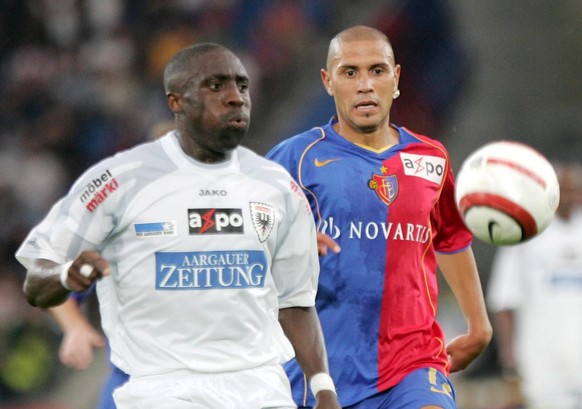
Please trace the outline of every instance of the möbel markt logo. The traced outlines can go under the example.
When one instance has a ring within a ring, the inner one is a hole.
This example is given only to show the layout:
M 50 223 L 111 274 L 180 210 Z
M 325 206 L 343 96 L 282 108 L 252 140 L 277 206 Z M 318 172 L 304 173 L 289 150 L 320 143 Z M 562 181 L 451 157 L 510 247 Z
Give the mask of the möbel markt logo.
M 91 213 L 112 194 L 116 191 L 120 184 L 116 180 L 108 169 L 98 177 L 93 179 L 87 184 L 85 189 L 79 198 L 81 202 L 86 208 Z

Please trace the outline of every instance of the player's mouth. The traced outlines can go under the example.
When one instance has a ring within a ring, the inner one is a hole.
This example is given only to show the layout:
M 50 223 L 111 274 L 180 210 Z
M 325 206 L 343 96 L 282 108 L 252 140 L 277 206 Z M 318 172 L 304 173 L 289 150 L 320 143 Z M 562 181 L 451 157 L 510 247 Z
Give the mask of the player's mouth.
M 356 103 L 354 107 L 357 111 L 362 112 L 366 112 L 375 111 L 378 107 L 378 103 L 372 100 L 366 100 Z
M 238 113 L 230 115 L 226 118 L 229 125 L 238 128 L 243 128 L 247 126 L 249 121 L 249 120 L 248 116 L 242 113 Z

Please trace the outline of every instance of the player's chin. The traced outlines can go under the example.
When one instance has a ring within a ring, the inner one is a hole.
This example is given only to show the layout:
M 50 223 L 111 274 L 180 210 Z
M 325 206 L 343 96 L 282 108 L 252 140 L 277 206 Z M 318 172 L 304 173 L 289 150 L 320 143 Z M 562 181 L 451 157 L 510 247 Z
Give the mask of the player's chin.
M 365 133 L 370 133 L 374 132 L 379 129 L 380 125 L 380 124 L 377 120 L 373 119 L 367 118 L 369 120 L 361 120 L 356 122 L 356 125 L 360 132 Z
M 236 148 L 240 144 L 247 132 L 248 127 L 241 128 L 237 127 L 231 128 L 233 127 L 228 127 L 223 131 L 220 139 L 221 143 L 225 150 L 231 150 Z
M 359 115 L 352 117 L 352 122 L 360 131 L 365 132 L 372 132 L 378 129 L 382 124 L 382 120 L 380 116 L 376 114 L 370 113 L 365 114 L 360 113 Z

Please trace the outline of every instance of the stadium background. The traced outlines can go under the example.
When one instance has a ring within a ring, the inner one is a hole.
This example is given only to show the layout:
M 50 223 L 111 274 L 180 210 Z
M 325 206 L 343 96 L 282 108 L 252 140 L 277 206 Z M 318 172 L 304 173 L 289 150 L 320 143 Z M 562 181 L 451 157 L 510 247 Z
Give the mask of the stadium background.
M 455 171 L 469 152 L 488 141 L 507 138 L 532 144 L 552 159 L 582 153 L 582 57 L 582 2 L 575 0 L 488 0 L 236 0 L 2 0 L 0 12 L 0 256 L 0 409 L 91 409 L 106 371 L 105 357 L 99 354 L 90 370 L 78 372 L 61 366 L 56 357 L 61 334 L 46 314 L 27 305 L 20 291 L 23 271 L 12 255 L 30 227 L 40 219 L 52 202 L 62 194 L 83 169 L 103 157 L 143 141 L 169 119 L 160 76 L 167 59 L 180 48 L 193 42 L 210 41 L 227 45 L 241 55 L 252 77 L 253 118 L 246 144 L 261 153 L 292 133 L 327 121 L 333 112 L 333 103 L 320 84 L 319 69 L 324 64 L 328 42 L 335 33 L 349 25 L 368 24 L 383 30 L 393 41 L 397 62 L 403 65 L 401 92 L 392 120 L 443 141 L 452 153 Z M 460 409 L 499 409 L 516 403 L 511 384 L 500 379 L 495 349 L 493 345 L 462 375 L 456 375 Z M 461 316 L 447 288 L 443 287 L 439 316 L 450 338 L 463 329 Z M 484 285 L 487 280 L 493 248 L 476 242 L 475 249 Z M 87 306 L 88 313 L 97 321 L 94 301 Z

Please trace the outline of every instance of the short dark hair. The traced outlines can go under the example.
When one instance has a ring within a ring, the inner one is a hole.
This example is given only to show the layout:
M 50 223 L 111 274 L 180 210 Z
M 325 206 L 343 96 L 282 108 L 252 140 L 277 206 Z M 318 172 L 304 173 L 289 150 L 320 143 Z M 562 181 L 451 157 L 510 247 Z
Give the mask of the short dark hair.
M 183 49 L 174 55 L 167 64 L 164 71 L 164 86 L 166 93 L 171 92 L 181 91 L 181 88 L 184 84 L 186 75 L 190 76 L 192 72 L 192 65 L 196 63 L 200 57 L 210 52 L 217 50 L 226 50 L 226 48 L 218 44 L 212 43 L 202 43 L 190 46 Z

